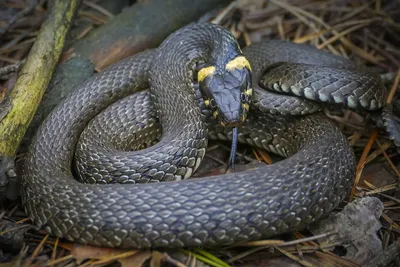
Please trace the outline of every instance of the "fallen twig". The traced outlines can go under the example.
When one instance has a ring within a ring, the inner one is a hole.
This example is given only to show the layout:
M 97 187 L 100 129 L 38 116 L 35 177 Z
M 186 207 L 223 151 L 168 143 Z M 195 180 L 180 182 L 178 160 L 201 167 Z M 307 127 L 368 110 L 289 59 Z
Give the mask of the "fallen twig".
M 27 60 L 22 60 L 14 64 L 8 65 L 2 68 L 0 68 L 0 80 L 5 80 L 9 78 L 11 74 L 19 71 L 25 62 Z
M 17 81 L 13 89 L 5 100 L 1 111 L 0 134 L 0 151 L 1 163 L 3 168 L 0 172 L 1 177 L 0 182 L 2 189 L 7 185 L 7 178 L 16 176 L 12 170 L 14 169 L 13 163 L 16 152 L 39 104 L 50 80 L 63 48 L 66 35 L 68 31 L 79 0 L 64 1 L 60 0 L 54 2 L 53 10 L 49 14 L 42 26 L 39 34 L 34 44 L 20 73 Z

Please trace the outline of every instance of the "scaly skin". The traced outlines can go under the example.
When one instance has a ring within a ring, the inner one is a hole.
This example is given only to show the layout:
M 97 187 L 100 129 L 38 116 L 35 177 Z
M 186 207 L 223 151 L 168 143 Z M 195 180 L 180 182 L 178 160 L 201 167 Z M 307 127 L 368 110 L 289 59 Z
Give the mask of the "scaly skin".
M 122 182 L 128 177 L 139 180 L 143 177 L 158 180 L 187 177 L 196 169 L 204 155 L 208 137 L 225 139 L 229 130 L 217 125 L 208 132 L 209 122 L 205 120 L 198 105 L 198 97 L 192 85 L 192 74 L 187 65 L 199 54 L 204 54 L 204 42 L 213 42 L 217 37 L 229 47 L 232 37 L 220 28 L 209 24 L 198 24 L 186 27 L 171 36 L 156 50 L 139 54 L 118 63 L 90 79 L 62 102 L 42 124 L 27 155 L 22 174 L 23 186 L 23 203 L 29 216 L 37 226 L 44 227 L 49 233 L 80 243 L 100 246 L 130 248 L 200 246 L 210 247 L 269 237 L 301 228 L 329 213 L 349 192 L 355 173 L 355 157 L 345 137 L 334 124 L 321 114 L 316 114 L 299 117 L 279 116 L 261 112 L 263 99 L 256 93 L 253 107 L 247 122 L 241 127 L 239 140 L 285 155 L 287 159 L 272 165 L 254 170 L 204 178 L 173 182 L 138 184 L 82 184 L 74 179 L 71 169 L 75 148 L 82 131 L 91 120 L 111 104 L 125 97 L 150 86 L 150 93 L 146 92 L 134 96 L 133 107 L 146 106 L 150 101 L 155 105 L 147 110 L 159 116 L 163 130 L 161 141 L 152 147 L 134 152 L 112 151 L 110 160 L 105 160 L 103 151 L 90 156 L 93 162 L 105 162 L 105 172 L 99 167 L 98 175 L 122 172 Z M 245 52 L 257 77 L 265 66 L 257 62 L 261 57 L 256 54 L 257 60 Z M 119 116 L 110 117 L 113 113 L 104 111 L 106 120 L 98 119 L 105 124 Z M 82 142 L 78 146 L 83 149 L 90 143 Z M 132 127 L 140 133 L 138 124 L 132 123 Z M 139 114 L 139 122 L 144 123 L 143 114 Z

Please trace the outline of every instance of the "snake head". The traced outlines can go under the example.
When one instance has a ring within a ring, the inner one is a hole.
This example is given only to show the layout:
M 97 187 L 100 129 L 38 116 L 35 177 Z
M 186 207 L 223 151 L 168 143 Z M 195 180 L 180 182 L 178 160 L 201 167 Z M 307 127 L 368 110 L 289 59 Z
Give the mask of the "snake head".
M 222 126 L 236 127 L 246 120 L 253 91 L 251 87 L 251 68 L 249 63 L 245 57 L 240 55 L 227 63 L 223 68 L 219 68 L 212 66 L 203 67 L 199 69 L 197 79 L 199 83 L 199 86 L 205 100 L 205 105 L 211 109 L 214 118 L 216 118 Z

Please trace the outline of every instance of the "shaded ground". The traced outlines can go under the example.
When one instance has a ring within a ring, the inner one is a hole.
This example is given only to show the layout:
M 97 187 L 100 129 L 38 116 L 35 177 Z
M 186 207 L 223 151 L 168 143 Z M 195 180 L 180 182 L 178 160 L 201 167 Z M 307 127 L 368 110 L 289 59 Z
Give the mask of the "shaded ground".
M 385 260 L 400 251 L 400 234 L 399 153 L 385 132 L 371 116 L 362 116 L 350 111 L 327 111 L 328 116 L 335 120 L 351 142 L 358 160 L 356 181 L 352 193 L 336 211 L 341 213 L 305 231 L 279 237 L 275 240 L 267 240 L 243 244 L 239 247 L 223 248 L 216 251 L 193 251 L 197 262 L 206 261 L 213 266 L 355 266 L 369 264 L 373 266 L 386 266 Z M 217 12 L 209 13 L 209 19 L 230 29 L 238 39 L 242 46 L 264 39 L 286 39 L 298 43 L 307 43 L 335 54 L 344 56 L 381 74 L 390 93 L 387 100 L 394 105 L 394 112 L 399 114 L 400 101 L 398 97 L 400 74 L 400 6 L 399 1 L 321 1 L 303 0 L 286 2 L 274 0 L 267 1 L 248 0 L 235 2 Z M 43 266 L 47 264 L 55 266 L 101 266 L 115 261 L 124 266 L 139 266 L 152 255 L 152 266 L 157 266 L 161 259 L 179 267 L 185 259 L 173 252 L 122 251 L 78 246 L 47 236 L 45 231 L 34 229 L 30 224 L 18 200 L 6 202 L 1 214 L 0 235 L 0 262 L 10 265 Z M 17 72 L 30 50 L 47 10 L 48 1 L 22 1 L 6 1 L 0 12 L 0 27 L 5 29 L 0 35 L 0 80 L 3 94 L 12 88 L 17 78 Z M 129 5 L 128 1 L 94 1 L 85 1 L 77 16 L 66 45 L 63 60 L 72 57 L 69 47 L 95 29 L 106 23 L 125 6 Z M 211 142 L 206 158 L 195 176 L 221 173 L 229 155 L 229 144 Z M 270 164 L 280 159 L 263 151 L 241 146 L 239 150 L 239 157 L 243 165 L 238 168 L 248 168 L 262 164 Z M 104 67 L 104 61 L 81 63 L 81 68 L 89 72 Z M 60 86 L 46 96 L 65 94 L 64 87 Z M 389 266 L 400 266 L 400 258 L 398 257 Z M 22 145 L 18 158 L 22 156 L 26 145 Z M 380 255 L 384 250 L 389 251 L 389 255 Z M 42 115 L 36 118 L 36 123 L 42 119 Z M 60 80 L 68 81 L 67 75 Z

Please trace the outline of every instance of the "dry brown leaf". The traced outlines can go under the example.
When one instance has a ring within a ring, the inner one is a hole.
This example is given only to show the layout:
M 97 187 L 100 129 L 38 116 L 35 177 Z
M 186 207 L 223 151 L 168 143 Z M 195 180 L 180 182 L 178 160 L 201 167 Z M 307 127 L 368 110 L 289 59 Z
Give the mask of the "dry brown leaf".
M 252 267 L 256 266 L 263 267 L 285 266 L 286 267 L 299 267 L 303 266 L 289 258 L 282 256 L 277 257 L 275 256 L 273 257 L 263 259 L 259 259 L 246 262 L 245 264 L 241 265 L 241 267 Z
M 373 185 L 376 187 L 382 187 L 391 184 L 396 183 L 397 179 L 394 175 L 395 174 L 391 173 L 385 165 L 381 163 L 376 163 L 378 164 L 370 164 L 365 167 L 361 176 L 360 183 L 359 181 L 359 186 L 368 188 L 364 182 L 364 181 Z
M 151 251 L 143 251 L 131 256 L 130 257 L 118 259 L 118 261 L 121 265 L 121 267 L 142 267 L 145 262 L 145 261 L 149 259 L 152 255 Z
M 71 253 L 74 257 L 79 265 L 80 264 L 85 260 L 90 259 L 103 259 L 107 257 L 113 257 L 125 252 L 129 251 L 127 250 L 108 248 L 104 248 L 89 246 L 85 246 L 77 245 L 72 248 Z

